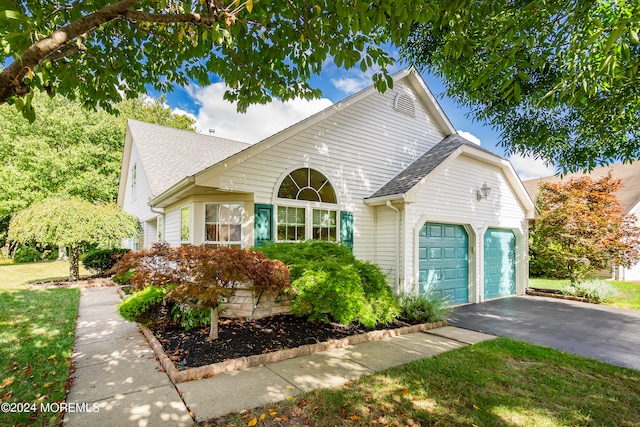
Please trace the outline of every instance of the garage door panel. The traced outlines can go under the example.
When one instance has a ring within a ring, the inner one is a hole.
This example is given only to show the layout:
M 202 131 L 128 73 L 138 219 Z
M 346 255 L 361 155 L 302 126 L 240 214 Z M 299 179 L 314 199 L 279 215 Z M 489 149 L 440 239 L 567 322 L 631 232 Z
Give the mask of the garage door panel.
M 442 258 L 442 248 L 430 248 L 428 249 L 429 253 L 429 257 L 427 257 L 431 260 L 441 260 Z
M 456 257 L 456 248 L 450 247 L 448 248 L 444 248 L 444 259 L 455 259 Z
M 515 251 L 516 247 L 515 236 L 511 230 L 489 228 L 485 234 L 484 243 L 484 298 L 488 299 L 505 296 L 516 294 L 516 278 Z
M 468 302 L 468 236 L 462 225 L 426 223 L 419 233 L 419 255 L 426 251 L 428 257 L 419 257 L 419 287 L 421 294 L 430 291 L 449 296 L 453 304 L 459 304 Z

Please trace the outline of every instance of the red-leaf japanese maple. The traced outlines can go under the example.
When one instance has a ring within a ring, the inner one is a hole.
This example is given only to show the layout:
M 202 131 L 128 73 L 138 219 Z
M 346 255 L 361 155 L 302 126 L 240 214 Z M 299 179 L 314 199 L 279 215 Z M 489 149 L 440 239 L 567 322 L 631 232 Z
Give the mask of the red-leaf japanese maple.
M 281 292 L 290 287 L 289 270 L 282 262 L 270 259 L 260 252 L 246 249 L 235 249 L 224 247 L 212 249 L 187 245 L 174 248 L 166 243 L 156 243 L 150 248 L 127 253 L 112 271 L 116 278 L 128 274 L 133 274 L 129 280 L 133 290 L 140 290 L 149 285 L 168 288 L 168 298 L 173 301 L 191 304 L 196 300 L 198 306 L 212 308 L 210 339 L 217 339 L 218 312 L 217 307 L 222 297 L 228 298 L 234 294 L 234 290 L 239 287 L 257 292 Z

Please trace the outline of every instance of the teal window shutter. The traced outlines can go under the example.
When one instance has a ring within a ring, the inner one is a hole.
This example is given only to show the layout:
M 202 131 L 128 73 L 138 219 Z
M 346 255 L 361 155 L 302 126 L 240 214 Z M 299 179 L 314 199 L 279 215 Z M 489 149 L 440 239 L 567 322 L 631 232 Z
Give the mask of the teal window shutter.
M 353 212 L 341 211 L 340 214 L 340 240 L 343 245 L 349 247 L 353 252 Z
M 266 243 L 274 240 L 273 229 L 274 231 L 273 222 L 273 205 L 267 204 L 254 204 L 254 247 L 260 247 Z

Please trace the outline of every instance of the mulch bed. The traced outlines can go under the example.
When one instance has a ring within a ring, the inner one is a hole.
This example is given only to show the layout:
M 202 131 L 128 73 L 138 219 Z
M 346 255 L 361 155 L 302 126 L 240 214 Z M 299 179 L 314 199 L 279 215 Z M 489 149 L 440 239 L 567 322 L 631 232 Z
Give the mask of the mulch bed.
M 339 339 L 376 330 L 401 328 L 412 324 L 399 321 L 383 326 L 368 328 L 361 325 L 346 326 L 338 324 L 309 321 L 304 317 L 298 317 L 291 315 L 281 315 L 250 321 L 239 319 L 222 319 L 219 323 L 219 339 L 208 342 L 209 327 L 198 327 L 186 331 L 178 325 L 172 324 L 163 329 L 152 329 L 154 335 L 162 345 L 165 353 L 180 370 L 190 367 L 199 367 L 232 359 L 256 355 L 323 342 L 332 339 Z
M 32 289 L 45 289 L 68 288 L 83 288 L 106 287 L 113 287 L 117 285 L 109 278 L 98 276 L 92 276 L 73 281 L 65 280 L 56 280 L 39 282 L 28 285 Z

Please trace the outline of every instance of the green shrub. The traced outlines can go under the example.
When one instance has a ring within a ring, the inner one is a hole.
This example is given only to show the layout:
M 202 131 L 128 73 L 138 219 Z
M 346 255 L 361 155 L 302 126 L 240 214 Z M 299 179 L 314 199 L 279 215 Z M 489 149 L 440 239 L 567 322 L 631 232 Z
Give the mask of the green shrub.
M 362 261 L 356 260 L 355 265 L 359 272 L 366 300 L 372 307 L 374 316 L 377 323 L 386 324 L 395 321 L 399 314 L 399 306 L 387 281 L 379 266 L 367 261 Z
M 168 315 L 166 306 L 164 302 L 166 294 L 166 290 L 153 286 L 148 286 L 143 290 L 133 293 L 118 305 L 118 313 L 126 320 L 132 322 L 138 322 L 147 325 L 166 323 Z
M 573 296 L 586 298 L 591 301 L 597 303 L 605 302 L 611 299 L 617 295 L 616 289 L 610 284 L 605 281 L 597 279 L 590 279 L 572 284 L 563 289 L 564 294 Z
M 317 240 L 311 240 L 299 243 L 273 243 L 255 249 L 264 253 L 268 258 L 280 260 L 289 267 L 292 281 L 302 276 L 309 262 L 320 261 L 335 262 L 342 265 L 347 265 L 355 262 L 356 260 L 348 247 L 335 243 Z
M 452 313 L 451 301 L 441 293 L 429 292 L 418 295 L 406 295 L 399 297 L 400 312 L 399 317 L 409 323 L 426 323 L 444 320 Z
M 130 249 L 122 248 L 117 248 L 113 249 L 94 249 L 85 254 L 81 259 L 85 268 L 92 270 L 98 274 L 103 274 L 110 269 L 121 259 L 123 255 L 130 251 Z
M 290 309 L 294 314 L 303 315 L 309 315 L 310 320 L 320 320 L 326 322 L 333 320 L 343 324 L 349 324 L 357 320 L 366 325 L 375 326 L 373 311 L 370 306 L 367 306 L 361 279 L 357 270 L 353 265 L 341 265 L 331 262 L 313 262 L 303 274 L 292 283 L 298 294 L 293 300 Z
M 188 304 L 184 303 L 175 303 L 171 310 L 174 322 L 179 322 L 182 327 L 187 331 L 197 326 L 206 325 L 211 322 L 211 308 L 195 308 Z
M 357 260 L 348 247 L 325 241 L 312 240 L 299 243 L 280 243 L 270 244 L 258 249 L 271 259 L 277 259 L 290 266 L 292 285 L 298 294 L 292 301 L 291 312 L 302 315 L 309 315 L 311 320 L 328 321 L 332 319 L 340 323 L 347 324 L 354 322 L 359 322 L 366 326 L 372 327 L 379 323 L 384 324 L 394 321 L 399 311 L 397 303 L 393 297 L 393 293 L 379 267 L 371 263 Z
M 21 246 L 14 254 L 13 259 L 15 263 L 27 263 L 41 261 L 42 259 L 42 254 L 38 250 L 33 247 L 25 246 Z
M 131 288 L 130 282 L 134 275 L 134 272 L 135 271 L 131 270 L 126 272 L 114 275 L 111 279 L 117 284 L 123 286 L 127 286 Z

